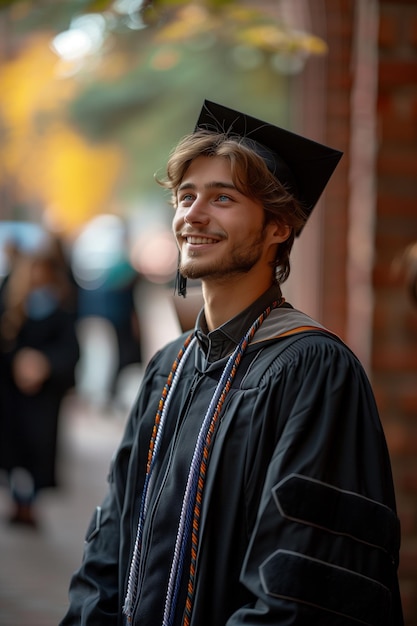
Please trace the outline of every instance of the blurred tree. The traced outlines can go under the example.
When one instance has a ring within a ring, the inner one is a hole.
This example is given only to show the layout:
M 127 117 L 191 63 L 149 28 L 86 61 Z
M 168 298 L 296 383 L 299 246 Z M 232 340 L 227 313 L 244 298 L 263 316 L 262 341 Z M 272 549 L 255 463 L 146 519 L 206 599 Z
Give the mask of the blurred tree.
M 288 101 L 288 75 L 301 69 L 308 55 L 326 53 L 326 44 L 315 36 L 289 28 L 277 18 L 278 12 L 259 1 L 249 3 L 236 0 L 153 0 L 60 0 L 0 0 L 0 18 L 3 22 L 3 42 L 0 47 L 3 60 L 0 71 L 0 128 L 4 166 L 0 178 L 3 190 L 13 182 L 12 198 L 40 212 L 47 206 L 54 221 L 66 229 L 74 229 L 94 213 L 138 204 L 138 197 L 158 192 L 153 180 L 153 173 L 164 165 L 167 153 L 180 135 L 190 130 L 204 97 L 232 106 L 243 106 L 249 112 L 290 125 Z
M 2 149 L 0 175 L 0 185 L 13 183 L 14 189 L 13 197 L 15 202 L 26 204 L 28 212 L 36 217 L 46 209 L 54 225 L 60 229 L 72 230 L 105 207 L 119 173 L 122 161 L 122 155 L 117 145 L 91 144 L 75 129 L 63 122 L 61 112 L 76 94 L 78 86 L 72 81 L 53 80 L 56 58 L 48 46 L 50 36 L 43 34 L 27 39 L 24 51 L 0 67 L 0 117 L 2 124 Z M 7 213 L 3 205 L 2 215 L 16 218 L 11 212 Z

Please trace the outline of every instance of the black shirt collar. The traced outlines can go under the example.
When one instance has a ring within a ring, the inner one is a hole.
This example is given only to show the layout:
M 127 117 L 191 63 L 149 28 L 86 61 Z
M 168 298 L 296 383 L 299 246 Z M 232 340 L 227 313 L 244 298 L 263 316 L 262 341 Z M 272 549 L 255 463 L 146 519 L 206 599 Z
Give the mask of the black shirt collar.
M 273 301 L 280 300 L 282 296 L 280 288 L 277 284 L 274 284 L 247 308 L 231 319 L 212 331 L 208 331 L 207 325 L 203 308 L 198 315 L 196 323 L 196 336 L 200 346 L 204 353 L 207 361 L 211 363 L 219 360 L 228 355 L 233 351 L 252 324 Z

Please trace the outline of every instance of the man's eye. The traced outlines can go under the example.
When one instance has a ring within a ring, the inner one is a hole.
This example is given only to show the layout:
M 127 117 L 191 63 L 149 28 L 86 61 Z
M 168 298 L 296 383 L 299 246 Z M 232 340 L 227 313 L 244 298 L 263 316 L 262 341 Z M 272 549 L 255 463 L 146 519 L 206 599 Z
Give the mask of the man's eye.
M 232 199 L 228 196 L 224 194 L 222 194 L 218 196 L 218 200 L 221 202 L 226 202 L 231 200 Z
M 189 202 L 193 200 L 193 198 L 192 194 L 185 194 L 180 197 L 180 202 Z

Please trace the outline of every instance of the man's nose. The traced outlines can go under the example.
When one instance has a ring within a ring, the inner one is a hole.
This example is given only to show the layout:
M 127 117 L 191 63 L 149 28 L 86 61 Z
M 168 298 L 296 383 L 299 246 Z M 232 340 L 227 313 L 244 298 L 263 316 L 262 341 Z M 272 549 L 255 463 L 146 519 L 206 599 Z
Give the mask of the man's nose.
M 196 198 L 193 202 L 187 209 L 184 216 L 184 221 L 190 224 L 195 223 L 208 223 L 209 219 L 209 213 L 207 209 L 207 202 L 202 198 Z

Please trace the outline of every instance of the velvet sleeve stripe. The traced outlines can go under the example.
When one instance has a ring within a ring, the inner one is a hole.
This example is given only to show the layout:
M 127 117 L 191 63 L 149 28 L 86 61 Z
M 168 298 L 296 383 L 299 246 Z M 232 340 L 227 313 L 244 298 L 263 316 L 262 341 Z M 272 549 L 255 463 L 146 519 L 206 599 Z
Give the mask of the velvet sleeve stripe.
M 348 536 L 356 540 L 383 550 L 389 554 L 392 561 L 396 561 L 394 555 L 398 554 L 400 537 L 399 522 L 395 513 L 385 505 L 356 493 L 344 490 L 306 476 L 294 474 L 288 476 L 275 486 L 273 490 L 273 495 L 277 508 L 283 517 L 301 523 L 315 526 L 330 532 Z
M 385 624 L 391 609 L 391 595 L 389 589 L 372 579 L 346 569 L 298 553 L 285 550 L 278 550 L 262 563 L 260 570 L 262 585 L 266 594 L 310 606 L 316 610 L 314 619 L 318 620 L 317 609 L 333 615 L 331 622 L 327 619 L 322 623 L 330 623 L 334 626 L 352 626 L 356 625 L 381 626 Z

